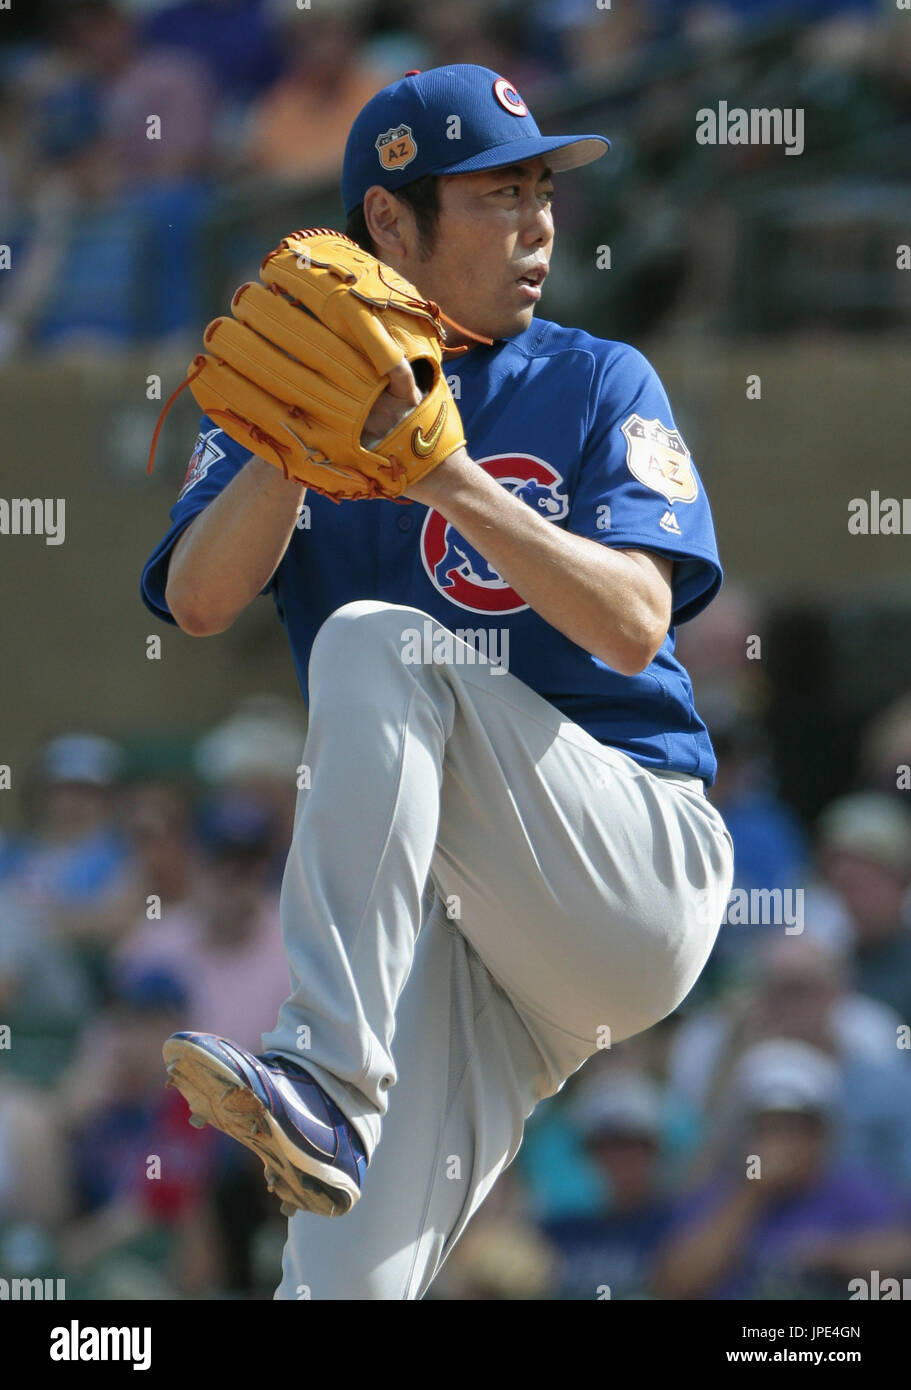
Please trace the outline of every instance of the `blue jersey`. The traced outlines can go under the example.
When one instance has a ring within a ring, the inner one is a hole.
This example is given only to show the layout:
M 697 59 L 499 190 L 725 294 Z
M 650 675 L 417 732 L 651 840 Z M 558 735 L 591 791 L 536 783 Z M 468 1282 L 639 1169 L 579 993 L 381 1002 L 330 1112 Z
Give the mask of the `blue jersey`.
M 723 580 L 709 504 L 656 372 L 637 349 L 537 319 L 528 330 L 510 339 L 479 346 L 446 364 L 473 460 L 551 523 L 604 545 L 659 553 L 674 560 L 672 625 L 693 617 L 709 603 Z M 475 634 L 498 629 L 510 671 L 600 741 L 614 746 L 644 765 L 694 774 L 711 784 L 717 767 L 707 730 L 694 709 L 690 679 L 674 655 L 675 625 L 654 660 L 640 675 L 623 676 L 578 646 L 535 613 L 438 512 L 421 505 L 381 501 L 336 503 L 309 491 L 292 539 L 268 587 L 288 636 L 300 685 L 306 700 L 309 653 L 317 630 L 330 613 L 348 601 L 371 599 L 416 607 L 478 646 Z M 251 455 L 204 417 L 182 490 L 171 513 L 172 526 L 144 567 L 142 597 L 152 612 L 172 622 L 164 597 L 170 551 L 186 525 L 227 485 Z

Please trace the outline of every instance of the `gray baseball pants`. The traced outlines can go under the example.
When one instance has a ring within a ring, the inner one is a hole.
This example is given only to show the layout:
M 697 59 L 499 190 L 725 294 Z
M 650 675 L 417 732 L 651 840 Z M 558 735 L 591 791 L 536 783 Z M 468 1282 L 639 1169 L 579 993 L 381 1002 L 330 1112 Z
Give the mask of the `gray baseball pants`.
M 453 636 L 445 661 L 408 662 L 403 634 L 435 621 L 416 609 L 363 600 L 336 610 L 317 633 L 309 667 L 310 723 L 303 759 L 311 785 L 300 794 L 280 902 L 292 990 L 264 1044 L 302 1063 L 350 1119 L 371 1156 L 361 1198 L 349 1214 L 333 1219 L 298 1212 L 290 1220 L 277 1299 L 419 1299 L 520 1144 L 525 1121 L 541 1098 L 553 1095 L 591 1054 L 650 1027 L 674 1010 L 696 982 L 713 945 L 731 889 L 733 854 L 730 835 L 695 777 L 651 771 L 597 741 L 513 675 L 478 660 L 477 653 Z

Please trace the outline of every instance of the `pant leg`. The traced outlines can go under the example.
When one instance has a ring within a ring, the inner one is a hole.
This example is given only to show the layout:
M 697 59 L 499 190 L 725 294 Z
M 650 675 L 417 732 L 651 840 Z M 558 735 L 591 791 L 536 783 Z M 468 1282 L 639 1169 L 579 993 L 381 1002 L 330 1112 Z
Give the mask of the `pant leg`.
M 293 990 L 265 1044 L 301 1060 L 347 1114 L 373 1155 L 397 1072 L 392 1050 L 398 998 L 410 973 L 427 874 L 455 905 L 460 928 L 541 1044 L 555 1087 L 596 1048 L 646 1028 L 675 1008 L 695 982 L 715 939 L 730 887 L 732 846 L 717 813 L 694 786 L 650 773 L 616 750 L 603 747 L 513 676 L 467 660 L 411 667 L 403 659 L 403 633 L 435 622 L 416 610 L 371 602 L 349 604 L 327 620 L 314 643 L 310 671 L 311 718 L 304 759 L 312 768 L 312 788 L 304 793 L 282 889 L 282 917 Z M 449 650 L 470 652 L 453 638 Z
M 398 1005 L 395 1047 L 399 1076 L 361 1197 L 350 1213 L 334 1221 L 299 1212 L 290 1219 L 277 1299 L 414 1300 L 422 1297 L 467 1224 L 519 1147 L 525 1118 L 549 1088 L 548 1070 L 519 1016 L 437 898 L 433 903 L 418 937 L 412 969 Z

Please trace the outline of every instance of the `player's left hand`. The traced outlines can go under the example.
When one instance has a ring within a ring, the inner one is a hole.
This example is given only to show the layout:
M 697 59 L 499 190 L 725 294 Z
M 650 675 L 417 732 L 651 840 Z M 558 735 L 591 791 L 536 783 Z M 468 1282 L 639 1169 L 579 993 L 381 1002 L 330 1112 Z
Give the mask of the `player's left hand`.
M 389 372 L 390 382 L 375 403 L 366 419 L 360 442 L 366 448 L 370 450 L 398 425 L 424 399 L 416 383 L 412 369 L 407 360 L 403 357 L 402 361 Z
M 390 371 L 390 383 L 375 403 L 365 423 L 362 442 L 365 448 L 372 448 L 404 419 L 424 399 L 416 383 L 410 364 L 403 358 L 402 362 Z M 432 507 L 452 481 L 456 464 L 464 465 L 470 459 L 463 445 L 423 479 L 409 485 L 402 496 Z
M 342 234 L 319 228 L 294 232 L 263 259 L 259 283 L 242 285 L 232 298 L 231 315 L 215 318 L 204 333 L 205 352 L 195 357 L 186 378 L 199 406 L 234 440 L 300 483 L 337 501 L 403 497 L 408 486 L 438 468 L 465 440 L 459 413 L 442 368 L 447 326 L 478 341 L 490 342 L 451 320 L 408 281 Z M 377 398 L 377 385 L 388 383 Z

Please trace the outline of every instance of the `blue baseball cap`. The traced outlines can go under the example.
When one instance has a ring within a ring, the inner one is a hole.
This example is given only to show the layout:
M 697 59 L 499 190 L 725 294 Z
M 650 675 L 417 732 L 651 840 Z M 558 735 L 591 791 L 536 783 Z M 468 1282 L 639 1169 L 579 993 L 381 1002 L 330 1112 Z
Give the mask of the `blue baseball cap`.
M 346 216 L 362 203 L 367 190 L 375 184 L 394 192 L 428 174 L 460 174 L 495 168 L 545 155 L 554 173 L 577 167 L 603 156 L 611 142 L 601 135 L 543 136 L 514 84 L 491 69 L 471 64 L 455 64 L 407 74 L 378 92 L 357 115 L 346 143 L 342 179 L 342 195 Z

